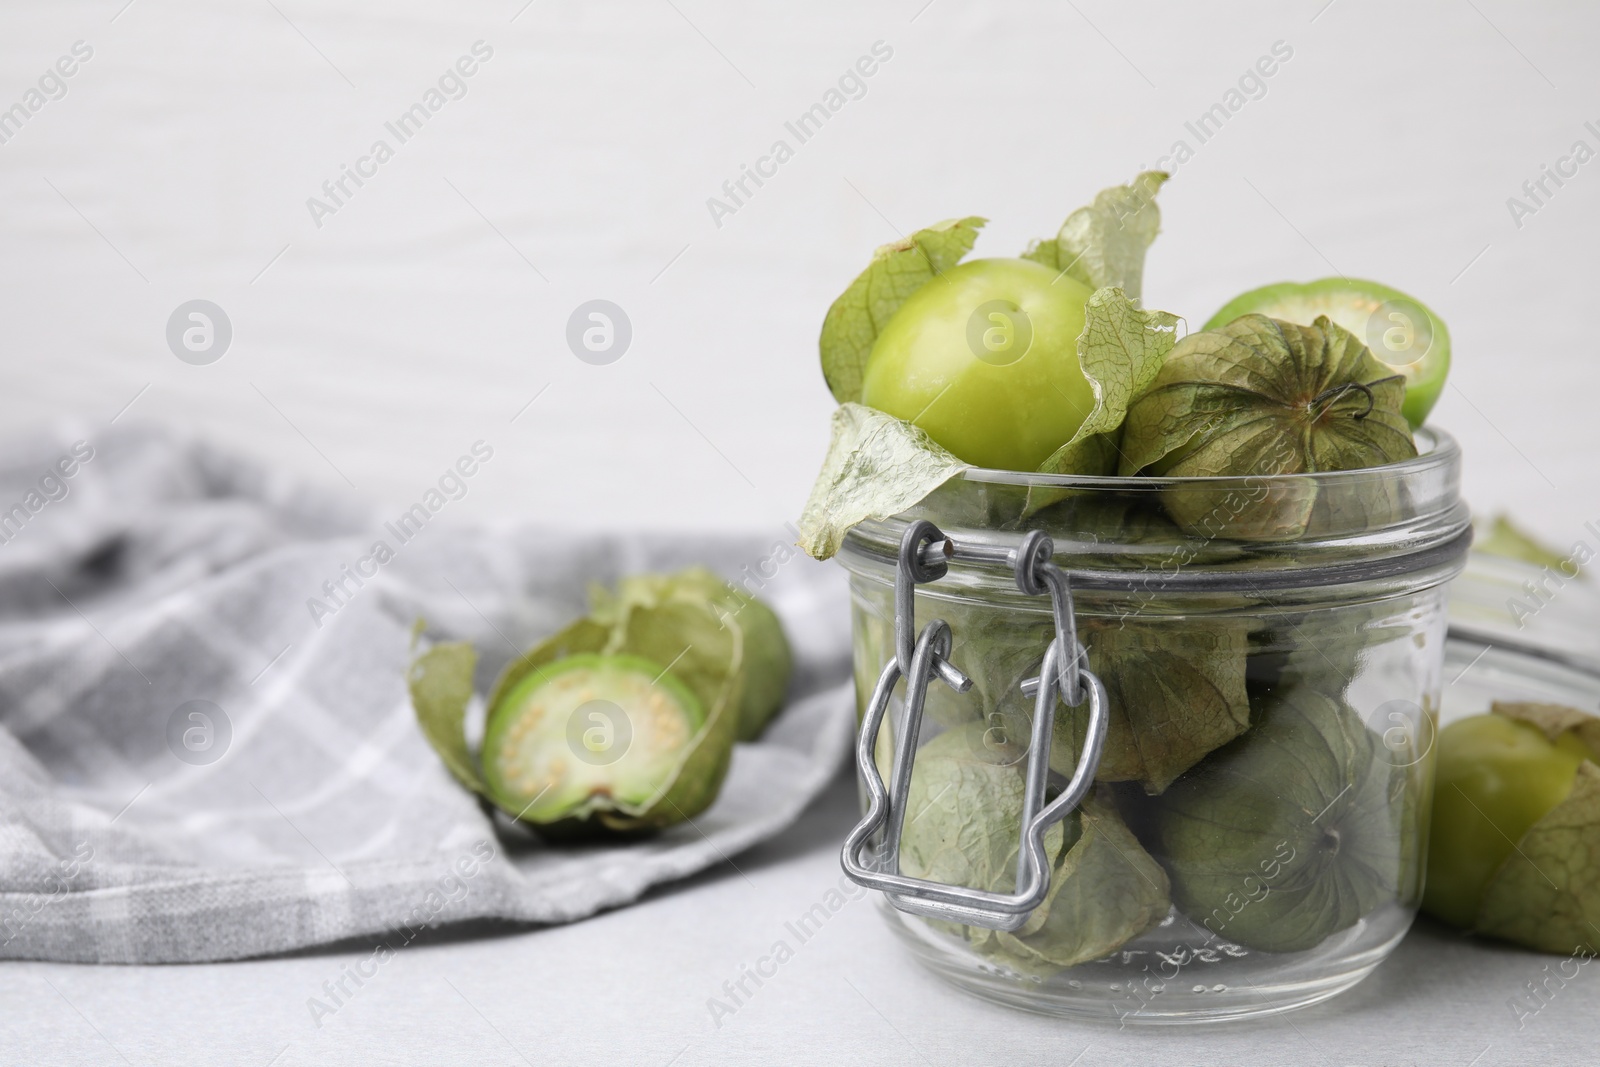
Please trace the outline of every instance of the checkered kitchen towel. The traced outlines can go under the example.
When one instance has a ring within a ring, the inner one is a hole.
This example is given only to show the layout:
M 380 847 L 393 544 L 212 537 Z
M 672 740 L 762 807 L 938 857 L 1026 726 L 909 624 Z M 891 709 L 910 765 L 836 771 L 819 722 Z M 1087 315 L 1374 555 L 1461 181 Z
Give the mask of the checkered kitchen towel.
M 852 733 L 844 588 L 838 574 L 782 547 L 789 539 L 576 537 L 539 531 L 454 531 L 438 518 L 398 528 L 247 462 L 159 432 L 127 429 L 76 445 L 72 434 L 7 449 L 0 464 L 0 958 L 133 963 L 235 959 L 360 936 L 411 937 L 424 926 L 480 917 L 562 923 L 635 900 L 650 886 L 713 866 L 787 826 L 840 766 Z M 582 611 L 587 582 L 701 561 L 734 577 L 747 565 L 772 576 L 764 591 L 784 619 L 797 653 L 794 699 L 759 742 L 739 746 L 719 800 L 693 823 L 634 844 L 554 848 L 496 829 L 477 802 L 452 781 L 418 732 L 403 684 L 412 620 L 425 616 L 432 636 L 469 637 L 484 654 L 480 689 L 518 651 Z M 371 550 L 381 540 L 394 555 L 380 564 Z M 358 586 L 348 572 L 378 572 Z

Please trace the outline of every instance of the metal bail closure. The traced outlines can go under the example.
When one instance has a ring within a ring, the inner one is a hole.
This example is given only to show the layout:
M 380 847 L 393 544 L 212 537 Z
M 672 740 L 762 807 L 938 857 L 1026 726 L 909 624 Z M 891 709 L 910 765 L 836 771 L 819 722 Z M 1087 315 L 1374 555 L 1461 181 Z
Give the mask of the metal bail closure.
M 1032 532 L 1011 548 L 962 543 L 945 537 L 932 523 L 921 521 L 910 525 L 901 543 L 896 578 L 896 654 L 881 673 L 864 717 L 856 749 L 857 765 L 870 797 L 867 814 L 849 835 L 842 853 L 842 867 L 855 883 L 884 892 L 894 906 L 909 913 L 998 930 L 1019 930 L 1047 896 L 1050 874 L 1043 841 L 1046 830 L 1075 809 L 1091 787 L 1104 744 L 1107 722 L 1107 698 L 1102 683 L 1087 667 L 1087 655 L 1078 640 L 1068 577 L 1051 563 L 1052 543 L 1041 531 Z M 972 682 L 949 662 L 951 630 L 943 620 L 931 620 L 914 641 L 914 584 L 943 578 L 951 559 L 1004 564 L 1014 567 L 1019 589 L 1031 595 L 1051 595 L 1056 635 L 1047 647 L 1040 676 L 1023 684 L 1035 702 L 1023 800 L 1015 893 L 1006 894 L 901 875 L 899 847 L 927 688 L 934 677 L 962 693 Z M 1088 723 L 1082 751 L 1069 783 L 1052 802 L 1045 804 L 1056 695 L 1075 707 L 1088 700 Z M 896 740 L 890 787 L 886 789 L 874 758 L 877 739 L 895 687 L 904 678 L 904 727 Z M 881 829 L 884 833 L 875 851 L 870 841 Z

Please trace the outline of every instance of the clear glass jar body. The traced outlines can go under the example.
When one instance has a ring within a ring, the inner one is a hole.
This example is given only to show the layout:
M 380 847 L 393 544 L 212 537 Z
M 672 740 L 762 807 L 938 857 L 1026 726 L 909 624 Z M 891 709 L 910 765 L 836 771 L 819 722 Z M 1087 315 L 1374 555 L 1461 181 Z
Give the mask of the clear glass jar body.
M 1091 797 L 1046 840 L 1053 880 L 1047 901 L 1015 935 L 930 920 L 883 906 L 891 924 L 918 957 L 943 977 L 984 997 L 1035 1011 L 1121 1023 L 1201 1021 L 1276 1012 L 1314 1003 L 1353 985 L 1381 961 L 1408 929 L 1420 898 L 1446 622 L 1445 593 L 1471 535 L 1457 493 L 1459 454 L 1448 436 L 1422 431 L 1422 457 L 1378 470 L 1256 479 L 1066 479 L 979 470 L 951 481 L 903 517 L 856 527 L 840 556 L 851 575 L 858 709 L 864 710 L 883 667 L 894 657 L 894 552 L 907 520 L 928 518 L 953 538 L 1001 543 L 1038 528 L 1052 535 L 1055 563 L 1072 577 L 1078 635 L 1109 697 L 1110 724 Z M 1054 630 L 1048 598 L 1023 595 L 1004 568 L 952 564 L 946 576 L 916 588 L 916 628 L 938 617 L 952 628 L 951 662 L 975 680 L 968 693 L 930 686 L 899 850 L 900 874 L 1008 893 L 1014 889 L 1022 773 L 1034 710 L 1020 683 L 1036 675 Z M 1050 755 L 1053 783 L 1071 774 L 1083 737 L 1084 709 L 1056 704 Z M 876 743 L 878 769 L 886 781 L 905 709 L 898 689 Z

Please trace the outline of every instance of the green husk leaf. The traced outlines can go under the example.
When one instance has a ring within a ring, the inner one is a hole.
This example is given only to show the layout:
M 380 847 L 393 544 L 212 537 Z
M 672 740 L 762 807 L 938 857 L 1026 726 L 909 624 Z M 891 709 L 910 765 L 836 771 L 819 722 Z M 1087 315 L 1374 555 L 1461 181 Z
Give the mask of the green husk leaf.
M 791 647 L 777 614 L 761 599 L 735 588 L 733 618 L 744 632 L 744 682 L 740 705 L 738 739 L 744 741 L 757 739 L 772 719 L 784 706 L 793 672 L 793 656 Z
M 1104 683 L 1109 701 L 1107 735 L 1096 777 L 1099 782 L 1138 781 L 1149 794 L 1158 794 L 1207 755 L 1247 730 L 1251 713 L 1246 684 L 1246 667 L 1251 621 L 1220 617 L 1198 622 L 1185 618 L 1175 625 L 1127 620 L 1086 624 L 1081 631 L 1090 655 L 1090 667 Z M 1086 709 L 1058 709 L 1051 752 L 1051 769 L 1070 776 L 1087 726 Z
M 1194 559 L 1199 551 L 1188 551 L 1187 538 L 1168 517 L 1154 494 L 1089 492 L 1072 494 L 1033 515 L 1031 525 L 1051 531 L 1067 531 L 1090 542 L 1106 542 L 1130 546 L 1130 553 L 1109 557 L 1114 564 L 1153 572 L 1182 560 Z M 1223 546 L 1206 545 L 1208 561 Z M 1136 546 L 1150 546 L 1161 551 L 1140 551 Z M 1057 532 L 1057 545 L 1068 539 Z
M 716 611 L 677 601 L 656 607 L 642 607 L 631 613 L 618 651 L 641 656 L 669 665 L 670 672 L 698 697 L 707 711 L 706 723 L 682 753 L 675 775 L 664 786 L 659 795 L 636 813 L 623 811 L 620 818 L 601 818 L 611 826 L 665 826 L 693 817 L 712 804 L 726 775 L 739 727 L 740 698 L 744 681 L 742 628 L 724 626 Z
M 1026 973 L 1047 973 L 1104 957 L 1161 922 L 1171 910 L 1169 877 L 1127 829 L 1110 798 L 1102 799 L 1097 789 L 1078 807 L 1079 834 L 1052 871 L 1050 895 L 1033 917 L 1035 921 L 1016 934 L 1001 932 L 995 938 L 991 955 Z
M 1600 718 L 1591 713 L 1568 706 L 1548 703 L 1495 701 L 1490 705 L 1492 713 L 1530 724 L 1543 732 L 1552 743 L 1558 740 L 1564 733 L 1571 732 L 1593 752 L 1600 754 Z
M 1029 735 L 1034 701 L 1022 693 L 1020 682 L 1038 673 L 1041 655 L 1054 633 L 1049 616 L 976 602 L 948 599 L 931 609 L 918 605 L 919 619 L 924 610 L 934 610 L 952 627 L 955 663 L 973 680 L 973 687 L 963 694 L 941 685 L 929 686 L 924 714 L 930 719 L 950 728 L 979 720 L 989 731 L 989 741 L 1025 744 Z M 885 598 L 884 612 L 892 616 L 892 595 Z
M 486 706 L 492 714 L 509 691 L 528 674 L 551 662 L 575 654 L 589 653 L 604 654 L 612 629 L 587 617 L 574 621 L 507 664 L 501 673 L 486 699 Z
M 1303 536 L 1312 539 L 1350 537 L 1390 524 L 1402 515 L 1406 506 L 1403 482 L 1380 470 L 1373 470 L 1352 482 L 1340 481 L 1334 484 L 1324 485 L 1317 494 Z
M 1272 480 L 1270 476 L 1370 468 L 1416 456 L 1415 443 L 1401 411 L 1405 383 L 1353 336 L 1323 316 L 1307 327 L 1247 314 L 1219 329 L 1188 335 L 1173 348 L 1151 386 L 1134 401 L 1123 429 L 1121 474 L 1149 473 L 1164 476 L 1253 476 L 1263 479 L 1253 492 L 1229 501 L 1210 488 L 1169 489 L 1162 496 L 1170 515 L 1188 531 L 1203 529 L 1242 539 L 1282 539 L 1302 536 L 1315 520 L 1327 528 L 1346 528 L 1383 517 L 1395 507 L 1388 479 L 1376 476 L 1324 503 L 1321 518 L 1314 486 Z
M 1280 686 L 1308 685 L 1330 695 L 1344 695 L 1362 668 L 1383 646 L 1395 641 L 1411 641 L 1411 626 L 1395 619 L 1398 610 L 1392 603 L 1379 602 L 1346 604 L 1300 612 L 1275 610 L 1269 618 L 1267 628 L 1253 635 L 1249 674 L 1250 680 L 1270 690 Z
M 1026 752 L 1009 742 L 992 743 L 981 723 L 969 723 L 937 735 L 917 750 L 901 842 L 902 871 L 913 877 L 984 889 L 1013 888 L 1020 839 L 1018 825 L 1025 785 L 1021 770 Z M 1059 847 L 1059 831 L 1054 842 Z
M 1160 213 L 1154 197 L 1169 175 L 1163 172 L 1152 171 L 1139 174 L 1130 184 L 1110 187 L 1097 194 L 1092 204 L 1074 211 L 1064 222 L 1055 238 L 1033 242 L 1022 256 L 1063 272 L 1091 288 L 1118 287 L 1132 300 L 1138 300 L 1142 293 L 1142 277 L 1146 252 L 1159 231 Z
M 863 719 L 882 666 L 893 653 L 893 628 L 889 598 L 873 590 L 866 590 L 861 595 L 853 597 L 851 625 L 852 643 L 852 666 L 855 685 L 858 723 Z M 929 686 L 930 697 L 941 686 Z M 887 719 L 881 734 L 890 733 Z
M 1570 556 L 1564 556 L 1519 527 L 1504 513 L 1499 513 L 1488 524 L 1487 532 L 1477 531 L 1472 548 L 1475 552 L 1524 562 L 1537 567 L 1547 567 L 1557 570 L 1565 577 L 1577 576 L 1583 573 L 1579 563 Z
M 1117 436 L 1133 399 L 1152 383 L 1177 340 L 1178 316 L 1167 312 L 1139 310 L 1120 288 L 1098 289 L 1087 302 L 1085 329 L 1076 344 L 1080 365 L 1094 392 L 1095 405 L 1074 438 L 1051 455 L 1040 468 L 1041 472 L 1063 474 L 1115 474 L 1117 466 L 1104 464 L 1105 443 L 1115 457 Z M 1090 440 L 1103 439 L 1099 447 L 1091 447 Z
M 971 721 L 936 736 L 918 749 L 908 793 L 900 850 L 901 870 L 907 875 L 947 884 L 1000 892 L 1013 892 L 1020 845 L 1020 815 L 1025 788 L 1021 769 L 1027 757 L 1023 748 Z M 994 931 L 931 920 L 932 925 L 982 946 L 992 940 Z M 1045 833 L 1046 855 L 1055 856 L 1062 846 L 1065 824 L 1056 824 Z
M 839 548 L 847 529 L 866 519 L 885 519 L 917 503 L 940 484 L 969 467 L 933 441 L 921 428 L 865 406 L 846 402 L 834 412 L 829 449 L 799 522 L 799 547 L 818 560 L 830 558 Z
M 1211 756 L 1152 801 L 1156 853 L 1165 857 L 1176 904 L 1190 919 L 1239 944 L 1268 951 L 1306 950 L 1351 925 L 1403 888 L 1412 841 L 1404 838 L 1407 772 L 1382 758 L 1379 741 L 1346 702 L 1299 685 L 1258 700 L 1255 727 Z
M 621 579 L 615 591 L 596 586 L 591 588 L 591 618 L 606 625 L 620 626 L 631 611 L 641 607 L 656 607 L 675 600 L 712 607 L 727 625 L 738 626 L 743 632 L 743 683 L 739 709 L 738 740 L 754 740 L 783 705 L 792 671 L 792 651 L 777 615 L 763 601 L 735 587 L 706 568 L 695 566 L 670 574 L 644 574 Z
M 823 374 L 832 394 L 839 403 L 859 402 L 868 357 L 879 332 L 912 293 L 958 262 L 972 247 L 986 219 L 977 216 L 943 221 L 876 250 L 871 263 L 832 304 L 825 318 L 820 340 Z
M 1117 472 L 1121 431 L 1130 402 L 1154 380 L 1177 338 L 1178 316 L 1163 311 L 1141 311 L 1118 287 L 1096 290 L 1086 305 L 1086 323 L 1077 343 L 1078 360 L 1095 396 L 1095 405 L 1073 438 L 1056 450 L 1038 469 L 1050 474 L 1112 475 Z M 1068 495 L 1063 490 L 1031 490 L 1027 509 L 1035 511 Z
M 452 775 L 465 787 L 475 793 L 484 794 L 486 789 L 477 761 L 467 744 L 464 729 L 465 712 L 472 695 L 477 655 L 471 644 L 462 642 L 436 645 L 412 661 L 408 671 L 408 686 L 414 712 L 425 737 Z
M 1595 952 L 1600 942 L 1600 767 L 1586 760 L 1579 764 L 1570 794 L 1529 829 L 1488 884 L 1475 925 L 1479 932 L 1551 953 Z
M 1251 718 L 1245 671 L 1252 623 L 1244 618 L 1181 619 L 1167 623 L 1082 617 L 1079 632 L 1089 651 L 1091 667 L 1107 686 L 1108 731 L 1096 777 L 1099 782 L 1134 780 L 1155 794 L 1212 751 L 1245 731 Z M 953 628 L 956 664 L 975 681 L 967 693 L 930 685 L 925 706 L 926 717 L 949 728 L 979 720 L 988 729 L 990 739 L 1024 743 L 1029 735 L 1035 701 L 1022 693 L 1021 681 L 1039 674 L 1041 652 L 1054 636 L 1050 616 L 953 601 L 941 603 L 937 611 Z M 1086 710 L 1057 705 L 1050 760 L 1053 771 L 1070 776 L 1087 726 Z M 889 641 L 889 621 L 858 614 L 857 625 L 881 634 L 877 641 Z M 876 677 L 863 672 L 857 685 L 864 694 Z
M 1045 832 L 1045 851 L 1051 865 L 1051 886 L 1046 899 L 1016 935 L 936 921 L 931 925 L 966 939 L 975 948 L 1019 970 L 1042 974 L 1106 955 L 1159 922 L 1170 909 L 1167 877 L 1122 823 L 1111 803 L 1092 794 L 1074 814 Z M 1022 772 L 1027 750 L 977 723 L 967 723 L 935 737 L 919 749 L 907 803 L 907 817 L 901 843 L 901 870 L 912 876 L 999 892 L 1013 892 L 1020 844 L 1020 813 L 1025 786 Z
M 1040 468 L 1041 473 L 1067 475 L 1115 475 L 1119 462 L 1120 422 L 1114 431 L 1085 434 L 1080 431 L 1070 442 L 1051 454 Z M 1027 499 L 1025 516 L 1072 494 L 1073 490 L 1030 488 Z

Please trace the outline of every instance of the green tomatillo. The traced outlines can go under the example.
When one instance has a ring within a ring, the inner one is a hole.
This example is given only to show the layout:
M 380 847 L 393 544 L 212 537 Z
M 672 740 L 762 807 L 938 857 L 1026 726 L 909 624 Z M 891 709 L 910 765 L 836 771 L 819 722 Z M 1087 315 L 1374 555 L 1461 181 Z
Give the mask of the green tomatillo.
M 1351 486 L 1292 478 L 1269 480 L 1272 476 L 1350 471 L 1400 461 L 1418 454 L 1402 410 L 1404 378 L 1372 355 L 1359 339 L 1324 316 L 1309 326 L 1249 313 L 1217 328 L 1188 335 L 1172 349 L 1153 381 L 1130 405 L 1121 438 L 1119 474 L 1170 477 L 1261 477 L 1254 486 L 1221 489 L 1206 482 L 1172 485 L 1161 494 L 1168 514 L 1191 535 L 1256 540 L 1294 540 L 1317 528 L 1334 531 L 1384 522 L 1396 509 L 1393 485 L 1383 478 L 1359 479 Z
M 1423 910 L 1448 923 L 1554 953 L 1600 944 L 1600 798 L 1600 720 L 1578 710 L 1548 704 L 1495 703 L 1491 712 L 1458 721 L 1441 730 Z
M 1405 772 L 1384 757 L 1379 740 L 1347 702 L 1309 685 L 1283 686 L 1256 699 L 1253 726 L 1239 738 L 1218 749 L 1153 800 L 1154 853 L 1171 875 L 1174 903 L 1194 922 L 1240 945 L 1271 952 L 1306 950 L 1350 926 L 1399 893 L 1405 878 Z
M 871 352 L 861 394 L 862 403 L 919 426 L 958 458 L 982 467 L 1032 471 L 1075 434 L 1096 403 L 1078 360 L 1077 341 L 1085 326 L 1085 307 L 1092 290 L 1069 276 L 1025 259 L 987 259 L 956 265 L 911 295 L 878 335 Z
M 924 227 L 876 250 L 871 261 L 827 310 L 819 342 L 823 373 L 831 393 L 842 406 L 863 405 L 909 424 L 910 432 L 872 434 L 872 450 L 890 459 L 912 448 L 939 449 L 952 465 L 1070 474 L 1114 474 L 1116 435 L 1129 398 L 1149 379 L 1175 338 L 1176 316 L 1139 309 L 1145 253 L 1160 228 L 1155 196 L 1168 175 L 1145 171 L 1127 185 L 1112 186 L 1068 216 L 1053 237 L 1033 241 L 1020 257 L 962 262 L 987 220 L 978 216 L 957 217 Z M 829 555 L 832 537 L 803 535 L 803 541 Z M 824 475 L 833 478 L 844 464 L 831 447 Z M 1097 348 L 1123 350 L 1117 358 L 1085 359 Z M 844 430 L 866 427 L 866 419 L 851 415 Z M 1099 325 L 1090 300 L 1102 301 Z

